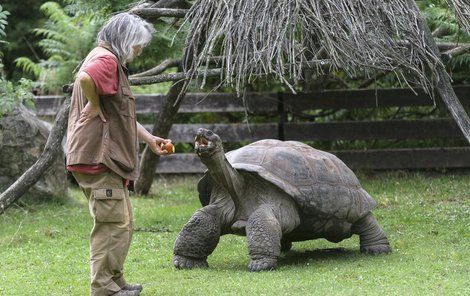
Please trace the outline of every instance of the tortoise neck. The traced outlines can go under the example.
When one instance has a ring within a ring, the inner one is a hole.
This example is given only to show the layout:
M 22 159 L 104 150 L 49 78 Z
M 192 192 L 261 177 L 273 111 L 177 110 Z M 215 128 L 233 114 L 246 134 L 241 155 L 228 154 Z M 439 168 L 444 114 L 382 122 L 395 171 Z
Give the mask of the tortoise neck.
M 244 183 L 243 177 L 240 174 L 229 162 L 225 156 L 223 151 L 219 153 L 216 153 L 209 158 L 204 161 L 214 181 L 226 189 L 234 201 L 235 205 L 240 205 Z

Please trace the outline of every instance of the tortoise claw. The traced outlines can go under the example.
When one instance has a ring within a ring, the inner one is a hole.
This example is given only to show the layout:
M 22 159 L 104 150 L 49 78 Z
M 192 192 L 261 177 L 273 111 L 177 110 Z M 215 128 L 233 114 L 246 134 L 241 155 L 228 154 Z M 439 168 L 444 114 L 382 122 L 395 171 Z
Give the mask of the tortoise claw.
M 174 266 L 179 269 L 184 269 L 203 268 L 207 268 L 208 264 L 206 259 L 200 259 L 187 257 L 179 255 L 174 255 L 173 260 Z
M 360 252 L 363 254 L 371 255 L 388 254 L 392 252 L 392 250 L 389 244 L 378 244 L 380 245 L 375 245 L 362 247 L 360 248 Z
M 277 260 L 278 259 L 268 258 L 262 258 L 264 259 L 252 260 L 251 261 L 248 267 L 249 271 L 253 272 L 257 272 L 267 270 L 272 270 L 276 266 Z

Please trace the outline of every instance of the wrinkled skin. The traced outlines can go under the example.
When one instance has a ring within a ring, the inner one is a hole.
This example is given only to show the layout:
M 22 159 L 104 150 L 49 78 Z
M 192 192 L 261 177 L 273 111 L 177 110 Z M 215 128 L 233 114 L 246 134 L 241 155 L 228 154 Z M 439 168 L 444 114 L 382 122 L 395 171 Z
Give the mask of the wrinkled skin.
M 199 128 L 195 141 L 196 151 L 201 160 L 209 169 L 198 185 L 201 200 L 204 206 L 195 213 L 179 234 L 174 245 L 174 266 L 183 269 L 208 267 L 207 257 L 213 252 L 219 241 L 220 236 L 226 234 L 247 235 L 248 249 L 251 260 L 248 266 L 249 271 L 269 270 L 275 267 L 281 251 L 287 251 L 292 247 L 292 242 L 320 238 L 324 238 L 333 242 L 338 242 L 355 234 L 360 235 L 360 249 L 362 253 L 371 254 L 391 253 L 388 240 L 370 210 L 376 203 L 360 186 L 354 175 L 345 166 L 333 167 L 328 159 L 318 162 L 330 166 L 319 170 L 319 181 L 310 180 L 316 173 L 310 168 L 304 168 L 302 160 L 291 158 L 288 162 L 295 164 L 292 171 L 298 179 L 306 178 L 308 186 L 303 189 L 307 194 L 320 192 L 321 198 L 307 195 L 295 198 L 295 191 L 302 187 L 298 185 L 285 189 L 282 183 L 275 185 L 278 180 L 276 176 L 260 176 L 256 170 L 234 168 L 224 152 L 220 137 L 211 131 Z M 282 142 L 260 142 L 260 153 L 276 146 L 283 146 Z M 291 155 L 281 147 L 278 155 L 285 157 L 297 157 L 296 153 Z M 234 156 L 238 151 L 229 156 L 233 160 L 252 150 L 239 150 L 240 156 Z M 308 152 L 302 152 L 310 157 L 308 148 L 291 142 Z M 322 172 L 328 169 L 332 170 L 332 175 Z M 336 196 L 339 194 L 351 194 L 354 196 Z M 333 180 L 335 172 L 340 178 Z M 340 180 L 346 184 L 336 184 Z M 350 213 L 362 213 L 355 215 Z

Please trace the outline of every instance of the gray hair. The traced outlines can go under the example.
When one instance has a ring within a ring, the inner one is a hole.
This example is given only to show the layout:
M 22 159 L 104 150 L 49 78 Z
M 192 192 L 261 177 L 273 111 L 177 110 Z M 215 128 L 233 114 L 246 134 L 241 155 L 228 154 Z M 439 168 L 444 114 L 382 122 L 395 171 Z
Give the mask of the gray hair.
M 97 35 L 98 43 L 100 44 L 105 43 L 110 46 L 113 51 L 117 54 L 119 60 L 123 65 L 130 58 L 132 58 L 133 52 L 133 46 L 140 45 L 144 47 L 151 41 L 153 33 L 155 32 L 153 25 L 136 15 L 126 12 L 113 15 L 103 26 Z

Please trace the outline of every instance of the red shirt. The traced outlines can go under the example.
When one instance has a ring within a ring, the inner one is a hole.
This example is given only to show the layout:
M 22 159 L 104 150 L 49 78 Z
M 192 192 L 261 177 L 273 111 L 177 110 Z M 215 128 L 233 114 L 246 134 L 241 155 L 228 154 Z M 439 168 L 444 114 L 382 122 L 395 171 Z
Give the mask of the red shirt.
M 86 174 L 95 175 L 107 172 L 110 171 L 108 170 L 110 169 L 103 164 L 92 165 L 79 164 L 75 165 L 71 165 L 67 166 L 67 170 L 70 172 L 74 172 Z
M 109 56 L 101 56 L 80 70 L 87 73 L 93 80 L 97 91 L 99 95 L 116 95 L 119 83 L 118 66 L 116 60 Z M 86 174 L 92 174 L 92 175 L 104 173 L 110 170 L 104 164 L 88 165 L 82 165 L 77 165 L 66 166 L 68 171 Z
M 118 66 L 116 60 L 109 56 L 101 56 L 80 70 L 87 73 L 93 80 L 95 84 L 97 93 L 100 95 L 116 95 L 119 83 L 118 72 Z

